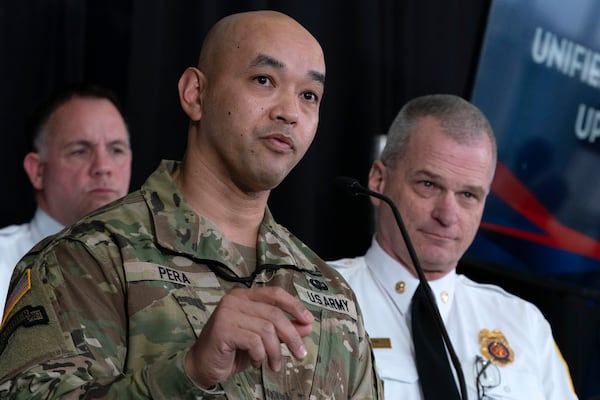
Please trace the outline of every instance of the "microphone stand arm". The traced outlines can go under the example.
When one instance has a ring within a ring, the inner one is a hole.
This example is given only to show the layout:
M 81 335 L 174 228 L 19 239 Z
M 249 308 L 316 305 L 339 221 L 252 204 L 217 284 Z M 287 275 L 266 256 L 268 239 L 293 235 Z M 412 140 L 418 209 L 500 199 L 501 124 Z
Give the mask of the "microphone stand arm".
M 350 185 L 352 192 L 356 195 L 360 194 L 377 198 L 385 202 L 391 209 L 407 248 L 414 267 L 417 273 L 420 284 L 426 288 L 426 295 L 434 314 L 434 318 L 437 324 L 457 375 L 462 399 L 467 400 L 467 395 L 464 374 L 457 355 L 453 347 L 430 286 L 426 278 L 404 224 L 397 207 L 388 197 L 377 192 L 364 188 L 356 181 Z

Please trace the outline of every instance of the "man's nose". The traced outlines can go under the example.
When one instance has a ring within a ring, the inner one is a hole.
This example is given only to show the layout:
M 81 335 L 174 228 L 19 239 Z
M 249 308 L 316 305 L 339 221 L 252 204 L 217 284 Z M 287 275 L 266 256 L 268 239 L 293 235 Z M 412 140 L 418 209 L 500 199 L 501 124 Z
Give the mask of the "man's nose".
M 275 105 L 272 111 L 272 118 L 280 120 L 288 124 L 294 125 L 297 123 L 299 115 L 299 100 L 298 96 L 295 92 L 289 91 L 282 91 L 278 97 Z
M 437 220 L 444 226 L 449 226 L 457 222 L 458 216 L 458 204 L 457 199 L 455 194 L 451 192 L 445 192 L 440 194 L 436 200 L 434 208 L 432 213 L 433 217 Z

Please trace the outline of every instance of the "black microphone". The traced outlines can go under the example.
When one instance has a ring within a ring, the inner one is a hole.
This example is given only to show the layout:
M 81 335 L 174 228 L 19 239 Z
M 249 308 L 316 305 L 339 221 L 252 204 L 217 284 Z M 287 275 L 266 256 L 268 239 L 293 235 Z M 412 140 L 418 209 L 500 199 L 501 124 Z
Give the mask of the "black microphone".
M 348 192 L 352 195 L 356 195 L 363 194 L 368 195 L 369 190 L 363 187 L 356 179 L 344 176 L 338 176 L 335 181 L 338 186 Z
M 336 184 L 351 194 L 355 196 L 361 195 L 375 197 L 385 202 L 391 209 L 402 236 L 419 279 L 419 283 L 425 287 L 426 297 L 429 304 L 434 312 L 434 318 L 441 334 L 449 354 L 458 378 L 462 399 L 467 400 L 465 379 L 460 362 L 451 342 L 444 323 L 439 311 L 430 286 L 425 276 L 409 236 L 397 207 L 389 197 L 364 187 L 354 178 L 342 176 L 336 177 Z
M 390 198 L 377 192 L 369 190 L 360 184 L 356 179 L 339 175 L 336 179 L 336 183 L 341 187 L 354 196 L 361 195 L 375 197 L 384 201 L 389 205 L 394 215 L 397 224 L 401 232 L 404 241 L 407 247 L 410 256 L 417 273 L 420 283 L 424 283 L 425 286 L 429 287 L 429 286 L 419 262 L 404 224 L 399 212 L 396 206 Z M 437 309 L 437 304 L 435 308 Z

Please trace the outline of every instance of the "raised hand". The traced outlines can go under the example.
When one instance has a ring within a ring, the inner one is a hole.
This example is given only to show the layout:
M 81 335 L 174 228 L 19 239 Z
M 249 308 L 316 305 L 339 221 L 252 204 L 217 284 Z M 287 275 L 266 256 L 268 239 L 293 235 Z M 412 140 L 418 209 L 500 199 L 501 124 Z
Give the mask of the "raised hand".
M 279 371 L 281 367 L 281 343 L 285 344 L 293 356 L 301 360 L 306 356 L 307 352 L 302 338 L 311 333 L 313 316 L 299 300 L 281 288 L 275 287 L 263 287 L 261 288 L 235 288 L 223 297 L 195 342 L 186 355 L 185 368 L 188 375 L 199 385 L 206 388 L 211 387 L 226 379 L 230 376 L 251 366 L 257 368 L 267 358 L 269 367 L 275 371 Z

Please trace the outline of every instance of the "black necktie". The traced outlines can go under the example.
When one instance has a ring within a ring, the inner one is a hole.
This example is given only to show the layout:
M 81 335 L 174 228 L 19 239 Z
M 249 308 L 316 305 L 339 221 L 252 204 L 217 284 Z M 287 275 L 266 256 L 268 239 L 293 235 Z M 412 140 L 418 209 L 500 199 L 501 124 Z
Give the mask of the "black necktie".
M 425 400 L 450 400 L 455 399 L 460 400 L 460 396 L 454 379 L 441 333 L 436 324 L 430 304 L 427 300 L 425 286 L 419 285 L 412 299 L 412 331 L 416 362 L 419 379 Z

